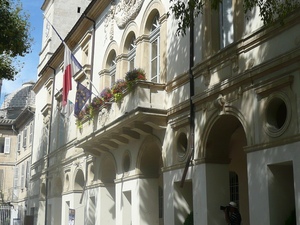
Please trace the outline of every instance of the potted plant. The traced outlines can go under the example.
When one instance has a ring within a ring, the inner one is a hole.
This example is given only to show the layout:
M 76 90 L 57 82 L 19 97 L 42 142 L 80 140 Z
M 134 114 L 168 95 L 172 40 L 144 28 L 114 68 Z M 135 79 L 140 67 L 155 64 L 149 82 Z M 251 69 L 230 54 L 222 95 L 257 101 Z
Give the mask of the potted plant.
M 120 79 L 118 80 L 117 80 L 115 84 L 114 84 L 112 88 L 112 92 L 115 102 L 120 102 L 123 97 L 123 94 L 126 89 L 127 89 L 127 81 L 123 80 L 125 79 Z
M 106 102 L 110 102 L 112 97 L 113 97 L 113 95 L 110 88 L 106 87 L 107 88 L 104 88 L 100 94 L 100 98 L 102 98 L 102 99 L 106 104 Z
M 136 68 L 132 70 L 127 72 L 125 76 L 125 80 L 126 80 L 128 84 L 128 87 L 131 91 L 135 83 L 139 80 L 146 80 L 146 75 L 144 70 L 140 68 Z

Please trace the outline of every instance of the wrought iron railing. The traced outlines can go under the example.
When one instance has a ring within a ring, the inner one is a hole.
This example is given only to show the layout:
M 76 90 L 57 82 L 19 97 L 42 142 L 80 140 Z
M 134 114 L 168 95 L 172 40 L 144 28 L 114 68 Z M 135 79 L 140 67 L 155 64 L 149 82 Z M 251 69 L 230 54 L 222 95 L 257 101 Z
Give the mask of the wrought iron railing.
M 0 224 L 3 225 L 10 225 L 11 217 L 11 207 L 12 206 L 4 204 L 6 205 L 0 205 Z

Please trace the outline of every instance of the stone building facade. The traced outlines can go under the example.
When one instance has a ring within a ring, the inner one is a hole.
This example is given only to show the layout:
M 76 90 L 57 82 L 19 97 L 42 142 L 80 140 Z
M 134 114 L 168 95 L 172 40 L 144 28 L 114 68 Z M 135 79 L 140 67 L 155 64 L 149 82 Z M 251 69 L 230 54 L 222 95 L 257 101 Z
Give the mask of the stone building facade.
M 35 95 L 32 90 L 34 82 L 26 82 L 20 88 L 6 96 L 0 110 L 1 123 L 0 128 L 1 135 L 0 140 L 0 146 L 1 150 L 0 155 L 0 179 L 1 183 L 0 188 L 2 196 L 1 197 L 1 205 L 13 207 L 10 214 L 11 222 L 16 221 L 22 221 L 26 220 L 27 208 L 26 208 L 30 192 L 29 188 L 31 159 L 33 136 L 33 126 L 35 107 Z
M 183 37 L 176 36 L 177 24 L 172 16 L 167 17 L 170 1 L 151 0 L 87 1 L 72 1 L 72 5 L 58 1 L 44 1 L 43 8 L 46 14 L 44 39 L 39 69 L 39 78 L 34 87 L 36 95 L 36 106 L 31 173 L 31 197 L 28 206 L 34 212 L 35 224 L 66 224 L 74 218 L 75 224 L 116 224 L 120 225 L 163 224 L 182 224 L 192 211 L 196 225 L 215 225 L 225 223 L 224 214 L 220 209 L 220 205 L 226 205 L 230 201 L 236 201 L 242 216 L 244 225 L 271 224 L 283 224 L 295 210 L 298 225 L 300 223 L 300 171 L 299 134 L 299 105 L 300 12 L 296 11 L 286 19 L 284 25 L 276 24 L 266 27 L 261 22 L 258 9 L 244 16 L 241 1 L 225 1 L 218 12 L 206 5 L 200 17 L 195 19 L 194 36 L 190 39 L 190 33 Z M 77 82 L 93 92 L 85 110 L 85 117 L 78 119 L 66 112 L 62 104 L 65 43 L 84 68 L 74 75 L 68 98 L 75 105 Z M 92 100 L 104 94 L 134 68 L 142 68 L 145 72 L 146 80 L 140 80 L 123 90 L 121 100 L 116 102 L 117 96 L 111 96 L 99 107 L 92 106 Z M 48 25 L 49 20 L 66 42 L 62 44 L 52 28 Z

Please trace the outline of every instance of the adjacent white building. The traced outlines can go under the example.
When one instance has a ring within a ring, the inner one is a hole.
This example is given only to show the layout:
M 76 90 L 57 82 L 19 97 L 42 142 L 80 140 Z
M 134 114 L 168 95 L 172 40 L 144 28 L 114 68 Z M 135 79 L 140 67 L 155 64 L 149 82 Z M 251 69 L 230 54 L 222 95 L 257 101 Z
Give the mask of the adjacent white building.
M 245 17 L 241 1 L 224 1 L 219 11 L 212 11 L 209 5 L 205 6 L 202 15 L 195 20 L 193 43 L 190 43 L 189 31 L 185 37 L 176 36 L 177 23 L 172 16 L 167 17 L 170 1 L 148 0 L 90 1 L 86 0 L 68 1 L 44 1 L 42 8 L 45 13 L 43 44 L 40 59 L 38 79 L 33 89 L 36 95 L 33 148 L 32 152 L 30 200 L 27 205 L 27 213 L 34 216 L 34 225 L 70 224 L 74 218 L 75 224 L 159 225 L 182 224 L 192 211 L 195 225 L 225 225 L 224 214 L 220 209 L 220 205 L 226 205 L 230 201 L 237 201 L 243 220 L 243 225 L 282 225 L 296 211 L 297 224 L 300 224 L 300 195 L 299 110 L 300 10 L 286 18 L 284 25 L 276 24 L 266 27 L 261 22 L 258 9 Z M 62 94 L 64 63 L 64 45 L 48 22 L 50 21 L 84 69 L 74 75 L 68 98 L 75 105 L 77 81 L 91 90 L 92 96 L 87 105 L 106 88 L 111 88 L 136 67 L 145 70 L 146 80 L 141 80 L 121 93 L 122 99 L 116 103 L 117 95 L 100 107 L 88 107 L 94 112 L 80 120 L 66 112 L 62 105 Z M 183 181 L 186 164 L 192 152 L 192 160 Z
M 11 224 L 19 223 L 22 221 L 31 221 L 33 217 L 27 216 L 27 205 L 30 194 L 29 184 L 30 178 L 30 171 L 33 136 L 33 128 L 35 108 L 35 95 L 32 90 L 35 83 L 33 82 L 26 82 L 19 88 L 12 93 L 6 95 L 4 101 L 1 106 L 0 111 L 1 122 L 0 129 L 0 189 L 1 193 L 0 210 L 0 224 Z

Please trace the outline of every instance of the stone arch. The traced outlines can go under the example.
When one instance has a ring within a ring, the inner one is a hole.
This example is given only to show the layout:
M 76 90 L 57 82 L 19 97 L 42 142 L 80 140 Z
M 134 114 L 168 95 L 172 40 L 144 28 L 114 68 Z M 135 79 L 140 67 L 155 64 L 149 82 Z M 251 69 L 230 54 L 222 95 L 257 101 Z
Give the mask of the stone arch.
M 103 65 L 102 67 L 103 69 L 107 69 L 107 63 L 109 62 L 109 58 L 111 55 L 112 51 L 115 51 L 116 56 L 120 55 L 119 54 L 118 50 L 119 48 L 118 44 L 114 41 L 111 41 L 108 46 L 105 52 L 103 59 L 102 65 Z
M 87 177 L 88 183 L 92 183 L 95 179 L 95 167 L 93 162 L 89 162 L 88 165 L 88 170 Z
M 42 199 L 43 197 L 43 200 L 46 196 L 46 183 L 47 182 L 43 181 L 40 186 L 40 195 Z
M 82 170 L 80 169 L 78 169 L 75 174 L 74 183 L 74 190 L 81 190 L 79 191 L 83 190 L 85 181 L 84 178 L 84 174 Z
M 140 57 L 139 63 L 144 66 L 143 67 L 147 75 L 147 79 L 154 82 L 162 83 L 166 82 L 167 62 L 166 58 L 167 52 L 167 33 L 165 32 L 167 29 L 167 14 L 165 9 L 162 3 L 158 0 L 154 0 L 149 3 L 145 10 L 143 17 L 141 21 L 141 31 L 140 35 L 137 39 L 137 43 L 140 44 L 140 53 L 147 57 Z M 154 56 L 161 58 L 155 62 L 160 62 L 156 65 L 152 65 L 153 61 L 151 61 L 153 46 L 157 48 L 154 52 Z M 158 17 L 156 23 L 154 20 L 157 15 Z M 158 21 L 160 27 L 156 26 Z M 156 25 L 153 26 L 154 21 Z M 158 29 L 151 29 L 155 27 Z
M 238 122 L 243 129 L 246 135 L 246 139 L 247 145 L 251 145 L 253 142 L 252 134 L 249 126 L 246 120 L 242 114 L 234 108 L 226 106 L 226 113 L 221 114 L 217 111 L 213 114 L 203 130 L 205 131 L 201 139 L 203 140 L 202 144 L 200 148 L 198 158 L 206 158 L 210 153 L 207 155 L 208 152 L 207 147 L 209 147 L 210 143 L 209 136 L 212 137 L 212 132 L 217 132 L 216 125 L 218 125 L 218 122 L 222 124 L 222 120 L 227 120 L 223 117 L 230 118 L 234 121 L 230 129 L 235 129 L 232 127 L 237 126 L 238 126 Z M 226 129 L 226 127 L 222 127 L 221 129 Z M 226 122 L 230 125 L 229 121 Z
M 222 183 L 218 184 L 218 186 L 226 186 L 228 191 L 227 196 L 228 201 L 236 201 L 243 216 L 244 224 L 249 224 L 249 210 L 248 187 L 247 160 L 247 156 L 244 147 L 248 145 L 251 140 L 251 134 L 243 115 L 234 110 L 229 108 L 227 112 L 220 114 L 214 114 L 210 122 L 207 126 L 203 141 L 203 152 L 201 157 L 203 158 L 205 162 L 216 166 L 214 173 L 219 174 L 227 175 L 229 179 Z
M 150 136 L 146 137 L 141 146 L 137 159 L 137 164 L 136 166 L 141 174 L 147 177 L 155 177 L 155 178 L 159 177 L 161 173 L 161 169 L 163 166 L 162 154 L 161 147 L 162 145 L 160 141 L 157 137 L 153 136 Z
M 114 183 L 114 181 L 116 177 L 116 164 L 114 159 L 112 155 L 107 154 L 100 160 L 100 164 L 99 179 L 104 183 Z
M 136 23 L 132 21 L 126 27 L 123 33 L 120 44 L 120 52 L 126 54 L 128 51 L 126 47 L 126 44 L 131 37 L 131 35 L 135 35 L 135 37 L 138 37 L 138 27 Z
M 61 195 L 63 191 L 63 183 L 60 177 L 55 177 L 52 179 L 51 186 L 51 194 L 54 196 L 61 196 Z
M 65 171 L 64 178 L 64 191 L 68 191 L 70 187 L 70 171 L 66 172 Z
M 136 170 L 139 174 L 139 197 L 141 202 L 139 206 L 141 211 L 146 212 L 141 217 L 145 222 L 145 224 L 163 224 L 163 207 L 164 191 L 163 176 L 161 170 L 163 166 L 161 141 L 155 136 L 149 134 L 144 140 L 137 155 Z
M 141 22 L 141 28 L 142 34 L 149 34 L 150 30 L 152 24 L 150 24 L 156 14 L 158 13 L 160 17 L 166 13 L 166 12 L 162 3 L 158 0 L 153 0 L 155 1 L 151 1 L 146 8 L 146 9 Z

